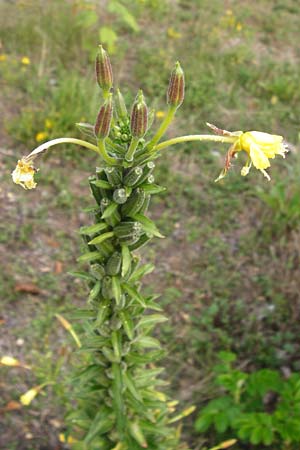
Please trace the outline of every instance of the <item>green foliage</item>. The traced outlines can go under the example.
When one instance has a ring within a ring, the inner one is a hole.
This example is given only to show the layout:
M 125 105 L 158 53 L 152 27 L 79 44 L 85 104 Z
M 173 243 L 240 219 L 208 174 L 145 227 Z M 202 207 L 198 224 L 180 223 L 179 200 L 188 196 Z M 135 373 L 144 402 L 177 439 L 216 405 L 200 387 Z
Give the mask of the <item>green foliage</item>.
M 243 372 L 234 368 L 235 354 L 223 352 L 219 354 L 221 363 L 214 368 L 215 375 L 214 382 L 220 389 L 220 396 L 210 401 L 202 409 L 195 423 L 196 430 L 200 433 L 204 433 L 212 428 L 216 431 L 218 439 L 222 439 L 228 435 L 233 436 L 242 441 L 260 447 L 274 445 L 278 448 L 285 449 L 288 442 L 291 449 L 297 449 L 300 441 L 300 374 L 291 374 L 286 378 L 278 371 L 263 369 L 249 373 Z

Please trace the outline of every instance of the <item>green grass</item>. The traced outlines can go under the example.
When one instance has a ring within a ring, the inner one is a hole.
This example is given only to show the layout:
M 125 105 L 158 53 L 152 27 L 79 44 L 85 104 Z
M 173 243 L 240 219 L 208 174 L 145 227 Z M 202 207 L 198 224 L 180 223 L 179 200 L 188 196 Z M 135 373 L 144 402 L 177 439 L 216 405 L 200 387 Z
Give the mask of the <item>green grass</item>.
M 147 101 L 158 110 L 164 110 L 166 85 L 171 67 L 178 58 L 186 73 L 186 97 L 168 134 L 173 135 L 204 131 L 206 120 L 231 130 L 259 130 L 283 135 L 293 148 L 299 146 L 300 85 L 298 43 L 297 1 L 289 0 L 281 4 L 275 1 L 259 0 L 254 9 L 251 2 L 230 1 L 225 4 L 219 0 L 179 1 L 131 1 L 129 9 L 141 31 L 135 31 L 121 15 L 102 8 L 89 9 L 86 2 L 47 2 L 40 9 L 38 1 L 0 5 L 1 52 L 7 58 L 0 61 L 1 98 L 5 114 L 4 125 L 0 131 L 4 180 L 3 188 L 4 202 L 3 217 L 0 225 L 3 266 L 1 273 L 3 326 L 5 337 L 3 351 L 32 364 L 34 370 L 28 375 L 14 369 L 5 372 L 6 385 L 3 405 L 30 387 L 43 381 L 56 367 L 59 349 L 63 356 L 63 369 L 58 379 L 68 380 L 70 352 L 74 344 L 54 318 L 57 312 L 66 316 L 73 306 L 84 304 L 86 291 L 83 284 L 77 285 L 65 272 L 77 267 L 76 258 L 79 254 L 80 237 L 75 230 L 89 221 L 88 216 L 80 211 L 90 203 L 86 178 L 93 170 L 96 158 L 72 147 L 57 150 L 40 162 L 39 187 L 35 192 L 24 192 L 10 184 L 10 173 L 19 157 L 37 145 L 37 133 L 47 133 L 47 138 L 72 135 L 80 136 L 73 123 L 83 120 L 93 123 L 100 101 L 93 73 L 93 60 L 101 29 L 108 27 L 118 36 L 113 45 L 112 60 L 116 82 L 130 103 L 139 87 L 144 89 Z M 254 168 L 246 179 L 239 177 L 239 159 L 225 180 L 217 185 L 213 182 L 222 168 L 226 147 L 195 144 L 174 147 L 157 162 L 157 182 L 168 187 L 168 194 L 155 199 L 152 206 L 153 214 L 166 239 L 152 245 L 146 258 L 157 262 L 158 268 L 148 279 L 148 290 L 162 292 L 162 304 L 172 320 L 158 330 L 170 353 L 165 362 L 172 389 L 183 402 L 201 404 L 216 394 L 210 379 L 218 350 L 235 351 L 240 364 L 251 370 L 263 367 L 299 369 L 298 323 L 299 319 L 299 284 L 297 276 L 299 261 L 299 160 L 296 150 L 288 155 L 286 161 L 274 161 L 271 169 L 272 181 L 268 184 Z M 47 397 L 36 399 L 30 408 L 38 415 L 48 402 L 47 416 L 57 416 L 63 424 L 63 404 L 68 394 L 68 384 L 47 388 Z M 186 434 L 194 450 L 218 444 L 205 435 L 195 435 L 191 419 L 186 421 Z M 35 437 L 33 442 L 25 440 L 22 449 L 38 449 L 44 439 L 24 409 L 17 424 L 29 424 Z M 14 437 L 14 411 L 6 414 L 11 432 L 4 435 L 6 448 L 16 448 L 24 435 L 22 430 Z M 16 292 L 15 285 L 21 282 L 34 282 L 43 292 L 37 296 Z M 58 430 L 49 423 L 42 427 L 47 436 L 52 434 L 57 444 Z M 57 260 L 63 264 L 63 273 L 54 273 Z M 23 347 L 16 347 L 15 342 L 20 336 L 26 341 Z M 21 63 L 24 56 L 30 58 L 29 66 Z

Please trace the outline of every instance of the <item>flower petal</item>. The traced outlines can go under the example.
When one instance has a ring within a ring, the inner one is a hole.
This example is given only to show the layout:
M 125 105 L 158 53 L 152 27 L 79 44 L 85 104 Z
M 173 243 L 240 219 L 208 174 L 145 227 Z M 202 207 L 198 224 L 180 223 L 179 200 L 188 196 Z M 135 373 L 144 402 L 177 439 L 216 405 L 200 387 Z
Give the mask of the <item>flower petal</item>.
M 270 163 L 268 158 L 258 145 L 251 143 L 250 148 L 250 157 L 254 166 L 259 170 L 264 169 L 270 167 Z

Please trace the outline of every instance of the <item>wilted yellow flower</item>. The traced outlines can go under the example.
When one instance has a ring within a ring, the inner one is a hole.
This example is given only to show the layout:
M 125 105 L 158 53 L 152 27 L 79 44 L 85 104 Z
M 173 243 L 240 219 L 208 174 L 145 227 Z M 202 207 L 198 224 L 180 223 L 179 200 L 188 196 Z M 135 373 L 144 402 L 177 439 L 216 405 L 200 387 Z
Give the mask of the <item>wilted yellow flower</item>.
M 15 169 L 12 173 L 12 178 L 14 183 L 19 184 L 25 189 L 31 189 L 35 188 L 37 184 L 34 180 L 34 176 L 36 172 L 36 170 L 33 165 L 32 162 L 26 162 L 25 159 L 21 159 L 23 160 L 19 160 Z
M 37 142 L 40 142 L 44 140 L 48 137 L 47 132 L 43 131 L 41 132 L 39 132 L 37 133 L 35 138 Z
M 30 63 L 31 62 L 29 57 L 26 56 L 22 57 L 21 62 L 21 63 L 25 65 L 29 65 Z
M 24 406 L 28 406 L 40 391 L 41 390 L 41 386 L 36 386 L 27 391 L 26 393 L 20 396 L 20 401 Z
M 176 31 L 173 27 L 169 27 L 167 31 L 168 38 L 169 37 L 173 39 L 180 39 L 182 36 L 182 34 Z
M 164 111 L 158 110 L 160 111 L 157 111 L 155 115 L 156 117 L 156 118 L 160 119 L 164 118 L 166 114 L 165 111 Z
M 241 31 L 243 27 L 241 23 L 238 22 L 236 26 L 236 29 L 239 33 Z
M 59 436 L 59 441 L 63 443 L 72 444 L 78 442 L 78 440 L 77 440 L 71 436 L 66 437 L 63 433 L 60 433 Z
M 3 356 L 0 360 L 0 364 L 7 366 L 13 367 L 17 367 L 21 365 L 19 361 L 16 359 L 12 357 L 8 356 Z
M 79 348 L 81 347 L 81 343 L 79 338 L 74 330 L 72 326 L 64 317 L 59 314 L 56 314 L 56 316 L 59 321 L 62 325 L 71 335 Z
M 7 55 L 5 54 L 1 54 L 0 57 L 0 62 L 2 62 L 6 61 L 7 57 Z
M 267 133 L 255 131 L 242 133 L 234 144 L 233 151 L 236 152 L 243 150 L 247 152 L 249 156 L 248 164 L 242 169 L 241 174 L 244 176 L 248 174 L 252 163 L 256 169 L 261 171 L 268 180 L 271 180 L 265 169 L 271 166 L 270 165 L 269 159 L 273 159 L 277 155 L 284 157 L 287 150 L 283 142 L 283 137 L 278 135 L 272 135 Z

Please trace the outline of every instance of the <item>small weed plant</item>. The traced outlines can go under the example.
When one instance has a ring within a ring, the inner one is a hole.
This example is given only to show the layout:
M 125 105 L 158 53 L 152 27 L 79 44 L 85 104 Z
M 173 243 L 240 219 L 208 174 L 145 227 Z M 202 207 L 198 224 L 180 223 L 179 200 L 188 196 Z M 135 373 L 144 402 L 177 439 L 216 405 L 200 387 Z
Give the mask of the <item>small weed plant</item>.
M 198 432 L 203 433 L 209 430 L 213 430 L 221 440 L 229 433 L 230 436 L 234 435 L 239 440 L 245 443 L 250 443 L 258 448 L 274 446 L 279 449 L 298 449 L 300 440 L 300 377 L 298 373 L 292 373 L 285 377 L 280 372 L 275 370 L 263 369 L 249 373 L 234 368 L 235 355 L 231 353 L 221 352 L 220 356 L 221 362 L 214 368 L 214 383 L 220 390 L 220 396 L 210 401 L 201 411 L 195 425 Z

